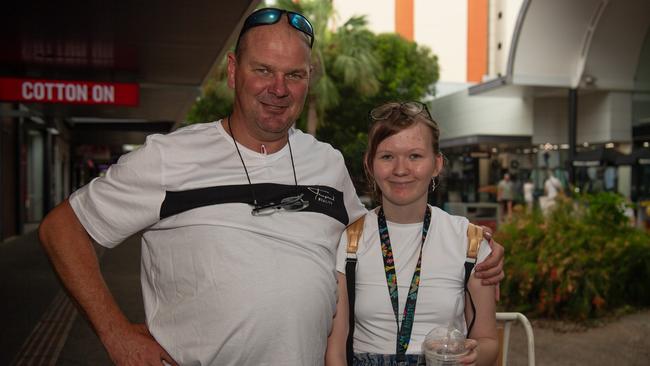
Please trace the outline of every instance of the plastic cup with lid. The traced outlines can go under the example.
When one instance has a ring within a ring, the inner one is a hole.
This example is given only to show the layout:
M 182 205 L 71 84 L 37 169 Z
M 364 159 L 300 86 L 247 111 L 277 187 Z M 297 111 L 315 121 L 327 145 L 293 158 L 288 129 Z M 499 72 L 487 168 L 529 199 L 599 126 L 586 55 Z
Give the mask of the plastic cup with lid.
M 463 365 L 458 361 L 469 352 L 465 346 L 465 335 L 459 330 L 452 327 L 437 327 L 430 331 L 426 336 L 422 346 L 422 350 L 425 356 L 427 366 L 450 366 Z

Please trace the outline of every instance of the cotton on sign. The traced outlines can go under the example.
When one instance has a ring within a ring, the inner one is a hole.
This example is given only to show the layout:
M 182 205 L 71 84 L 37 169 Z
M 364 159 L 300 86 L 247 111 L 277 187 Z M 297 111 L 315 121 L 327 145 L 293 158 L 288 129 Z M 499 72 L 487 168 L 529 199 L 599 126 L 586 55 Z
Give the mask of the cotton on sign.
M 139 85 L 134 83 L 111 83 L 84 81 L 40 80 L 32 79 L 0 78 L 0 100 L 11 101 L 74 104 L 99 104 L 137 106 L 139 101 Z

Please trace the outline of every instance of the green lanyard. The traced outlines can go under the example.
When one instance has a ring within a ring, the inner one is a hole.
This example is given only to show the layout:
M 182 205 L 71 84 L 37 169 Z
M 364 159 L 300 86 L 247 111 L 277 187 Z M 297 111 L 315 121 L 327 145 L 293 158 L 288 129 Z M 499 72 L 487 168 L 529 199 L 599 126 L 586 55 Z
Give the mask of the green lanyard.
M 406 358 L 405 354 L 410 341 L 412 330 L 419 286 L 422 255 L 422 250 L 427 234 L 431 218 L 431 211 L 427 205 L 422 230 L 422 238 L 419 256 L 408 294 L 404 310 L 402 324 L 400 328 L 398 316 L 398 290 L 394 259 L 383 207 L 378 211 L 378 226 L 387 285 L 395 317 L 397 328 L 396 356 L 398 362 L 404 362 Z

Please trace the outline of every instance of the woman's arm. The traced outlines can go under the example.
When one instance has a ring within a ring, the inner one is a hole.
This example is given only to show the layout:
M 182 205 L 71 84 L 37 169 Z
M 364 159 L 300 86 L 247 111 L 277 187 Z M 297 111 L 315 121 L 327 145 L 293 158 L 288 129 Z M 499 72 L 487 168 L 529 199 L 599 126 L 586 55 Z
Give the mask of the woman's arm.
M 470 363 L 474 362 L 478 366 L 488 365 L 490 366 L 494 364 L 498 353 L 498 345 L 496 325 L 496 320 L 495 289 L 491 286 L 482 285 L 480 280 L 473 276 L 471 276 L 468 284 L 468 288 L 472 296 L 476 311 L 474 325 L 468 337 L 478 342 L 477 353 L 471 353 L 460 361 L 464 363 Z M 466 295 L 465 308 L 465 316 L 469 325 L 472 318 L 472 311 L 469 299 L 469 295 Z M 476 360 L 471 360 L 476 356 Z
M 336 308 L 336 313 L 333 320 L 332 330 L 328 338 L 327 347 L 325 358 L 325 366 L 343 366 L 347 365 L 346 354 L 346 345 L 348 333 L 348 322 L 349 317 L 346 278 L 344 274 L 338 272 L 338 298 Z

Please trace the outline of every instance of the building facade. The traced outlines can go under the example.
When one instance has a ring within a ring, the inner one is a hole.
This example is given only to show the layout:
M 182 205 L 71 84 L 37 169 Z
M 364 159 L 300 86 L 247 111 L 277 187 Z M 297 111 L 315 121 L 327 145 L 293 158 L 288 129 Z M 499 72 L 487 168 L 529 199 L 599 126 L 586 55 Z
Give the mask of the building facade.
M 430 48 L 439 57 L 440 77 L 436 94 L 430 102 L 430 110 L 441 127 L 441 147 L 448 160 L 440 200 L 444 202 L 494 202 L 495 185 L 506 171 L 514 178 L 518 188 L 529 176 L 536 185 L 536 195 L 543 195 L 543 182 L 549 169 L 568 187 L 577 191 L 614 190 L 637 202 L 650 198 L 650 167 L 648 159 L 650 112 L 649 96 L 650 86 L 650 3 L 642 0 L 619 1 L 615 0 L 469 0 L 465 1 L 385 0 L 377 1 L 334 2 L 342 20 L 354 14 L 367 14 L 371 29 L 377 32 L 396 32 Z
M 154 3 L 65 1 L 55 2 L 28 0 L 3 4 L 0 16 L 0 193 L 0 241 L 22 233 L 39 222 L 49 210 L 62 201 L 75 189 L 101 173 L 120 155 L 144 141 L 146 134 L 168 132 L 183 120 L 230 45 L 234 42 L 244 18 L 258 5 L 259 1 L 218 2 L 202 0 L 187 4 L 166 0 Z

